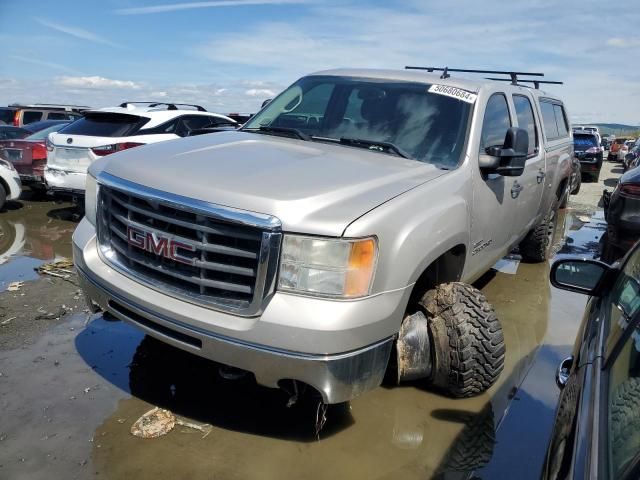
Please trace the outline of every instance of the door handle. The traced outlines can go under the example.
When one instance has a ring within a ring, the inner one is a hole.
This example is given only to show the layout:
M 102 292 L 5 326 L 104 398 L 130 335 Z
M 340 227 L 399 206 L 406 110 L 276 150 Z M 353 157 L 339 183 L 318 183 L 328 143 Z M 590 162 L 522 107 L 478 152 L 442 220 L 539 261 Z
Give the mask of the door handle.
M 520 193 L 524 188 L 523 186 L 518 183 L 520 182 L 515 181 L 511 189 L 511 195 L 514 199 L 518 197 Z
M 546 175 L 546 174 L 541 168 L 538 173 L 536 178 L 538 184 L 542 183 Z
M 562 360 L 557 369 L 556 374 L 556 383 L 561 390 L 567 383 L 569 379 L 570 373 L 571 368 L 573 364 L 574 358 L 573 356 L 569 356 Z

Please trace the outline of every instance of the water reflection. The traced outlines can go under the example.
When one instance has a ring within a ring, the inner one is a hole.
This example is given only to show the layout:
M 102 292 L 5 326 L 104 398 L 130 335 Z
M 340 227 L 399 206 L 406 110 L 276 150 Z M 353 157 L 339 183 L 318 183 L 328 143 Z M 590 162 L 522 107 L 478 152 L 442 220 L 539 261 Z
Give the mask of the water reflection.
M 69 208 L 60 207 L 52 208 L 54 204 L 50 202 L 44 203 L 29 203 L 16 210 L 9 210 L 0 214 L 0 288 L 6 287 L 7 282 L 19 280 L 31 280 L 37 278 L 34 268 L 45 262 L 50 262 L 62 257 L 70 258 L 72 254 L 71 237 L 76 225 L 72 218 L 72 214 L 59 216 L 49 216 L 50 212 L 65 211 Z

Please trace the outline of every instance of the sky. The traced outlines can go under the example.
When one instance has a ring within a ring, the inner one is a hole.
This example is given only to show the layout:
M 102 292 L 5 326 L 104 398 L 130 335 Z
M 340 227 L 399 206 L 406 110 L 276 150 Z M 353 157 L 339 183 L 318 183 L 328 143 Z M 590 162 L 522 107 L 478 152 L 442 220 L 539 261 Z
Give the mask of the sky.
M 223 0 L 207 1 L 169 0 L 0 0 L 0 104 L 19 102 L 72 103 L 96 107 L 113 106 L 124 101 L 149 100 L 196 103 L 218 113 L 255 112 L 265 98 L 270 98 L 307 73 L 337 67 L 403 68 L 406 64 L 544 72 L 547 79 L 565 81 L 563 86 L 544 87 L 564 100 L 574 123 L 597 122 L 640 124 L 640 13 L 635 0 L 600 1 L 582 0 L 404 0 L 369 1 L 349 0 Z

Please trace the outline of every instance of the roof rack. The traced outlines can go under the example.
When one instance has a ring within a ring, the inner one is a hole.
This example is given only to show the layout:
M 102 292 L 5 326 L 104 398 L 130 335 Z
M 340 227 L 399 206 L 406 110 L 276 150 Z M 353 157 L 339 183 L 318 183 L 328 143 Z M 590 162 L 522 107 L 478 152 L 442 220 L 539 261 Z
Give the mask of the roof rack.
M 152 101 L 128 101 L 121 103 L 119 107 L 126 108 L 130 105 L 137 104 L 147 104 L 151 108 L 157 107 L 163 105 L 167 106 L 167 110 L 178 110 L 178 106 L 187 106 L 194 107 L 197 111 L 204 112 L 208 111 L 203 107 L 199 105 L 182 103 L 172 103 Z
M 31 108 L 54 109 L 60 109 L 68 111 L 80 111 L 90 109 L 92 107 L 79 105 L 58 104 L 41 103 L 31 104 L 23 104 L 18 102 L 8 105 L 9 107 L 26 108 Z
M 497 70 L 462 69 L 443 67 L 429 67 L 409 66 L 405 66 L 405 69 L 410 70 L 425 70 L 429 72 L 443 72 L 440 78 L 445 79 L 450 77 L 449 72 L 470 73 L 495 74 L 504 75 L 509 75 L 510 80 L 513 85 L 518 85 L 518 75 L 541 77 L 544 76 L 544 73 L 532 72 L 501 71 Z M 509 79 L 500 79 L 504 81 Z
M 515 84 L 524 83 L 533 83 L 535 89 L 539 89 L 541 84 L 553 84 L 562 85 L 565 83 L 561 81 L 552 81 L 532 79 L 518 79 L 518 83 Z M 485 77 L 489 80 L 500 81 L 509 81 L 511 79 L 490 77 Z

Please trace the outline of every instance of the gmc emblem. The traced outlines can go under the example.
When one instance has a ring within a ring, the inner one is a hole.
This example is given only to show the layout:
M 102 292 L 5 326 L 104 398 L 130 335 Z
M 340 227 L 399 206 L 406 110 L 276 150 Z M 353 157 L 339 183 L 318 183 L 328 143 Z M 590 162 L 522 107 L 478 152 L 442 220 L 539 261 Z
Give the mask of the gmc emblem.
M 127 239 L 129 244 L 135 247 L 177 262 L 193 266 L 196 262 L 196 258 L 185 256 L 180 252 L 192 252 L 196 251 L 195 245 L 189 244 L 175 240 L 169 237 L 160 236 L 153 232 L 151 232 L 132 226 L 127 226 Z

